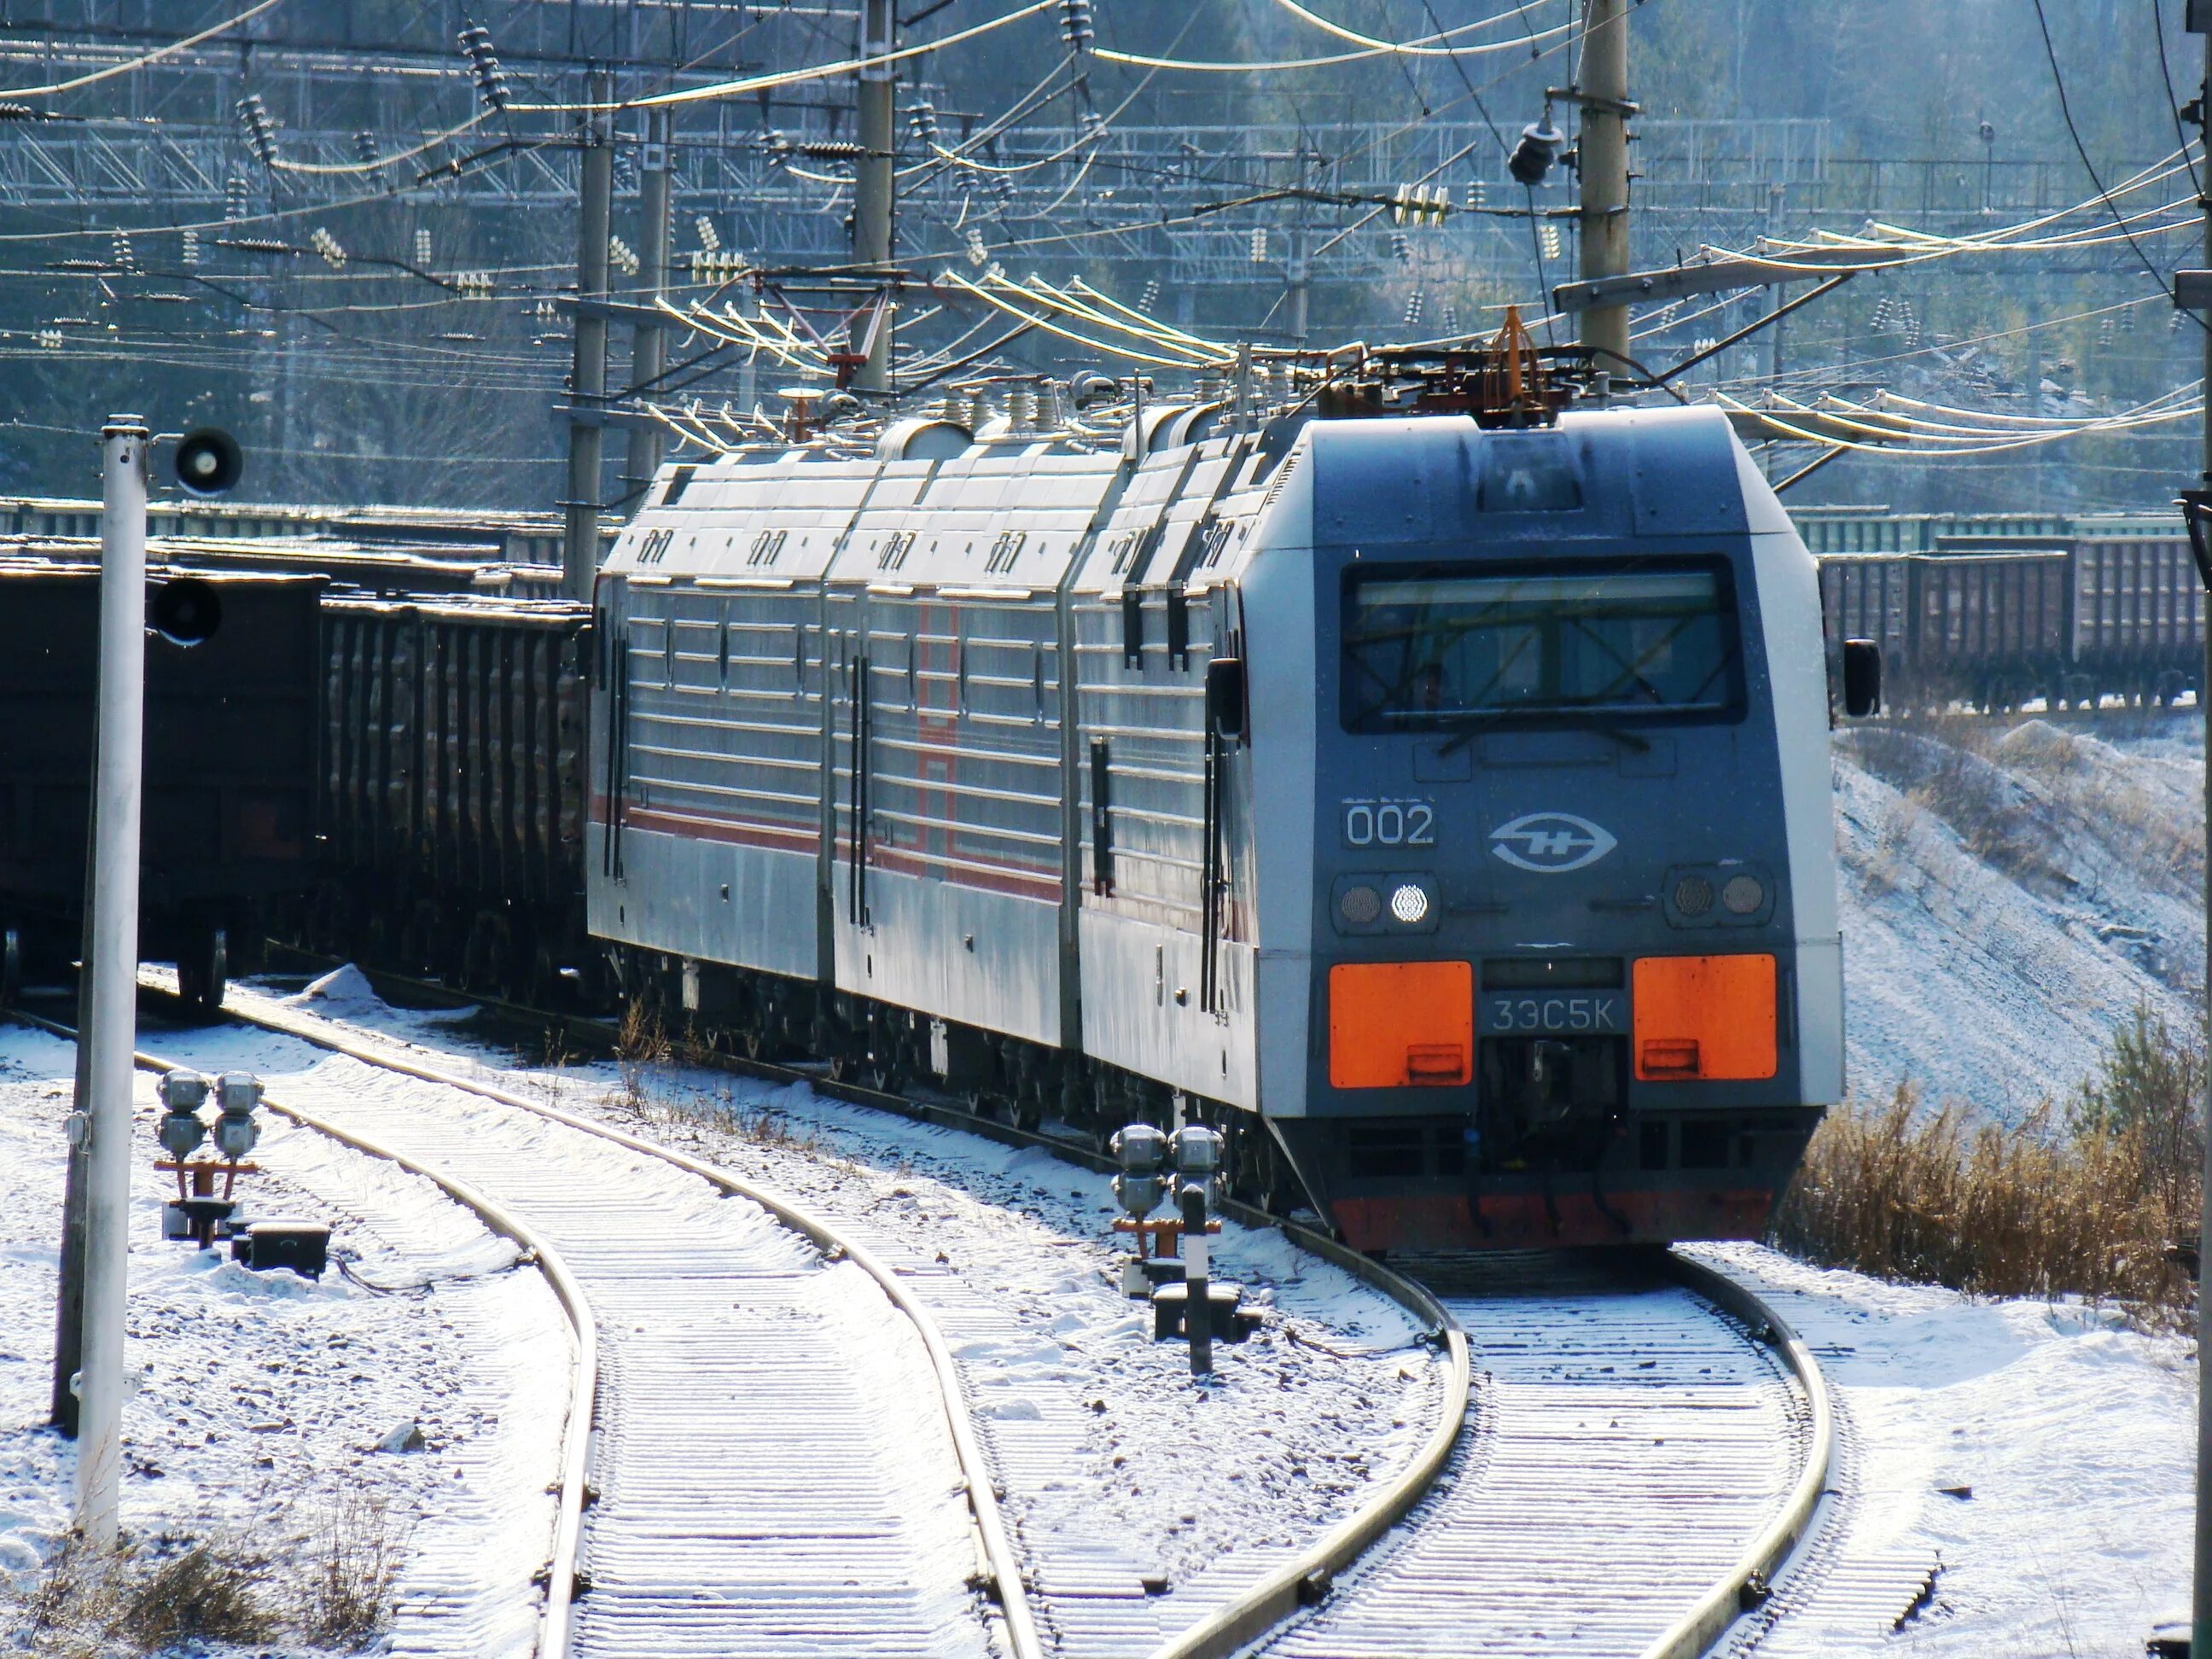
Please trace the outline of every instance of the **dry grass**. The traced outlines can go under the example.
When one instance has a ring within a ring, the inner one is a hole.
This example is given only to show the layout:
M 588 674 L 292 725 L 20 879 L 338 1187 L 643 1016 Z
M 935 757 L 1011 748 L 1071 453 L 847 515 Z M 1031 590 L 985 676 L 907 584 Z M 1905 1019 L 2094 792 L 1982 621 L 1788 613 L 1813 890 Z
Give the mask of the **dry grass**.
M 130 1548 L 106 1554 L 76 1544 L 65 1548 L 21 1602 L 19 1633 L 27 1651 L 61 1659 L 88 1659 L 116 1654 L 153 1653 L 194 1641 L 258 1642 L 277 1635 L 283 1624 L 269 1603 L 268 1559 L 229 1540 L 214 1539 L 167 1555 Z
M 192 1544 L 162 1539 L 103 1553 L 72 1542 L 57 1556 L 37 1582 L 9 1607 L 16 1650 L 58 1659 L 112 1659 L 115 1656 L 194 1651 L 210 1642 L 260 1644 L 295 1638 L 318 1648 L 357 1651 L 379 1634 L 389 1620 L 404 1547 L 385 1504 L 373 1496 L 348 1492 L 331 1498 L 308 1538 L 268 1549 L 222 1534 Z
M 671 1058 L 672 1047 L 659 1014 L 641 1000 L 633 999 L 625 1004 L 617 1033 L 617 1054 L 623 1061 L 640 1064 L 663 1064 Z
M 318 1644 L 350 1649 L 365 1644 L 383 1626 L 390 1614 L 404 1546 L 386 1502 L 373 1494 L 349 1492 L 334 1496 L 324 1513 L 302 1565 L 298 1624 L 301 1633 Z
M 1823 1124 L 1775 1221 L 1775 1243 L 1796 1255 L 1886 1278 L 1942 1283 L 1977 1295 L 2053 1297 L 2066 1295 L 2123 1306 L 2149 1324 L 2178 1323 L 2194 1305 L 2193 1286 L 2179 1255 L 2196 1246 L 2203 1146 L 2197 1105 L 2204 1083 L 2204 1045 L 2179 1036 L 2145 1010 L 2116 1033 L 2100 1073 L 2062 1109 L 2047 1103 L 2015 1127 L 1973 1122 L 1955 1106 L 1927 1115 L 1907 1088 L 1881 1108 L 1843 1108 Z
M 1918 750 L 1892 779 L 1905 787 L 1908 801 L 1948 825 L 1975 859 L 2016 880 L 2048 890 L 2066 884 L 2066 873 L 2052 857 L 2061 841 L 2057 815 L 2045 792 L 2026 786 L 1993 757 L 1988 731 L 1974 723 L 1961 721 L 1926 734 L 1936 741 Z
M 621 1082 L 615 1103 L 641 1113 L 650 1113 L 653 1103 L 647 1085 L 651 1067 L 668 1063 L 672 1050 L 659 1014 L 641 1000 L 633 999 L 625 1005 L 617 1036 L 617 1059 Z

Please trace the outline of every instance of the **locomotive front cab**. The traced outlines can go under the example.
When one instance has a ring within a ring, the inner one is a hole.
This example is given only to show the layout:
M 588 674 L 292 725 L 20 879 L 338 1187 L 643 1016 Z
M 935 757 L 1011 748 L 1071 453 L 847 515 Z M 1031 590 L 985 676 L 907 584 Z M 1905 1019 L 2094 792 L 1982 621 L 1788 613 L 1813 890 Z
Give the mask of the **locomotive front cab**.
M 1359 1248 L 1607 1243 L 1759 1234 L 1824 1106 L 1840 1096 L 1841 1007 L 1819 604 L 1814 565 L 1723 421 L 1698 411 L 1626 411 L 1566 417 L 1557 428 L 1492 433 L 1453 417 L 1315 423 L 1310 432 L 1310 679 L 1312 751 L 1304 1062 L 1294 1078 L 1266 1028 L 1287 1011 L 1262 1001 L 1263 1106 L 1314 1194 Z M 1261 888 L 1297 857 L 1261 802 Z M 1249 580 L 1247 605 L 1268 610 L 1290 562 Z M 1257 775 L 1267 775 L 1265 732 L 1255 738 Z

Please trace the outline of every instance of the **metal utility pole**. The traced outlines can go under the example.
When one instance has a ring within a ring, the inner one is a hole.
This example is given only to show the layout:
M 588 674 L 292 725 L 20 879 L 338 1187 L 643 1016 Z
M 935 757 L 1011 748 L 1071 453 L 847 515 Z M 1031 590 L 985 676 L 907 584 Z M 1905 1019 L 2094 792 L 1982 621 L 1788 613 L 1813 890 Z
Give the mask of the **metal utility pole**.
M 2206 1297 L 2205 1245 L 2212 1237 L 2212 1079 L 2208 1079 L 2208 1096 L 2200 1110 L 2200 1130 L 2204 1140 L 2197 1296 L 2199 1389 L 2191 1652 L 2200 1659 L 2212 1655 L 2212 1389 L 2206 1386 L 2212 1342 L 2212 1300 Z M 2205 807 L 2208 834 L 2212 834 L 2212 595 L 2206 596 L 2205 659 L 2197 698 L 2205 732 Z M 2191 32 L 2203 32 L 2203 83 L 2200 94 L 2201 132 L 2212 132 L 2212 110 L 2204 100 L 2212 100 L 2212 8 L 2191 0 L 2185 18 Z M 2207 401 L 2200 488 L 2212 489 L 2212 401 Z M 2206 879 L 2207 943 L 2207 995 L 2212 998 L 2212 863 L 2208 863 Z M 2205 386 L 2212 388 L 2212 327 L 2200 327 Z M 2203 202 L 2205 264 L 2212 269 L 2212 198 Z M 2201 325 L 2208 320 L 2200 312 L 2196 318 Z
M 857 138 L 862 153 L 856 165 L 854 228 L 854 258 L 859 265 L 888 267 L 892 254 L 895 90 L 893 64 L 872 64 L 858 71 Z M 892 0 L 863 0 L 860 55 L 865 59 L 876 59 L 893 51 L 894 20 Z M 860 392 L 883 393 L 889 391 L 891 350 L 891 316 L 887 313 L 867 358 L 854 379 Z
M 103 504 L 94 841 L 90 1007 L 78 1041 L 90 1045 L 88 1150 L 84 1261 L 82 1380 L 75 1526 L 95 1549 L 112 1549 L 118 1534 L 125 1344 L 139 875 L 144 661 L 148 428 L 136 415 L 117 415 L 102 428 Z
M 2212 1077 L 2208 1077 L 2208 1097 L 2200 1103 L 2199 1127 L 2203 1141 L 2197 1274 L 2198 1391 L 2191 1652 L 2199 1659 L 2212 1656 L 2212 1297 L 2207 1297 L 2207 1246 L 2212 1244 Z M 2212 836 L 2212 592 L 2205 596 L 2204 656 L 2197 697 L 2205 734 L 2205 823 Z M 2185 21 L 2189 33 L 2203 33 L 2203 78 L 2197 106 L 2200 134 L 2212 135 L 2212 6 L 2204 0 L 2187 0 Z M 2212 490 L 2212 401 L 2207 401 L 2199 491 Z M 2212 321 L 2201 308 L 2191 313 L 2201 331 L 2206 386 L 2212 386 Z M 2185 500 L 2184 512 L 2191 516 L 2191 541 L 2204 574 L 2206 534 L 2197 504 Z M 2212 863 L 2207 863 L 2205 901 L 2207 921 L 2207 996 L 2212 999 Z M 2205 265 L 2212 270 L 2212 198 L 2203 200 Z M 2188 304 L 2185 277 L 2176 278 L 2176 303 Z
M 587 112 L 583 127 L 577 270 L 579 302 L 574 318 L 568 465 L 563 551 L 564 591 L 572 599 L 590 599 L 598 556 L 608 331 L 605 312 L 610 248 L 612 173 L 611 135 L 608 112 L 595 108 Z M 611 102 L 611 78 L 605 70 L 593 71 L 586 101 L 601 106 Z
M 648 112 L 641 185 L 641 219 L 639 246 L 644 305 L 658 305 L 667 286 L 672 174 L 669 112 L 664 107 Z M 663 453 L 664 434 L 659 425 L 641 421 L 629 428 L 623 480 L 625 498 L 634 513 L 658 469 Z M 655 397 L 665 362 L 665 332 L 658 324 L 641 320 L 634 325 L 630 368 L 632 394 Z
M 1628 100 L 1628 0 L 1586 0 L 1585 27 L 1578 91 L 1581 113 L 1579 185 L 1580 277 L 1584 282 L 1629 272 L 1629 179 L 1627 121 L 1633 107 Z M 1594 307 L 1581 313 L 1580 342 L 1597 350 L 1596 369 L 1618 375 L 1628 368 L 1629 307 L 1624 304 Z

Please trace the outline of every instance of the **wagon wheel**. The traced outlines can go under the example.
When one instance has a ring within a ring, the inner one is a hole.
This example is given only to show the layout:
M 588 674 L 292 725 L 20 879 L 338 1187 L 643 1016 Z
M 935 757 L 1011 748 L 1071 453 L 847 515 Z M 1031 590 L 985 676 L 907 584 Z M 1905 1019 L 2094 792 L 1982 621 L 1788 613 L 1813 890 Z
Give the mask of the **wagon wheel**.
M 502 991 L 510 955 L 510 941 L 505 919 L 491 914 L 480 914 L 471 931 L 464 954 L 463 972 L 465 988 L 478 994 L 496 994 Z
M 558 968 L 549 948 L 542 943 L 529 943 L 526 949 L 520 945 L 513 951 L 506 994 L 509 1000 L 526 1006 L 539 1008 L 550 1006 L 562 988 Z
M 228 946 L 227 929 L 220 927 L 195 927 L 179 952 L 177 963 L 179 995 L 191 1014 L 209 1020 L 219 1016 L 228 979 Z

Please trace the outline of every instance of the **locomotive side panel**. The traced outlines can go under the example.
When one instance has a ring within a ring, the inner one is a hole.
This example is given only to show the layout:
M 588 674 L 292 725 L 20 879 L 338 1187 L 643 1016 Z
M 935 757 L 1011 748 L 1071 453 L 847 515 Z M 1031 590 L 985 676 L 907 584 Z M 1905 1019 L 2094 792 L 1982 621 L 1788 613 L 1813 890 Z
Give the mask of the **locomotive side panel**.
M 798 451 L 776 462 L 744 466 L 665 469 L 653 497 L 619 538 L 599 582 L 604 677 L 593 696 L 592 804 L 586 866 L 593 934 L 648 951 L 811 981 L 820 964 L 821 735 L 827 653 L 822 632 L 822 579 L 872 492 L 885 482 L 866 464 Z
M 1064 1041 L 1066 841 L 1061 773 L 1066 692 L 1057 597 L 1115 477 L 1110 460 L 1034 444 L 981 447 L 938 465 L 913 506 L 866 526 L 833 574 L 829 605 L 848 662 L 831 713 L 833 820 L 829 871 L 837 989 L 1049 1048 Z
M 1218 438 L 1152 459 L 1130 488 L 1074 585 L 1069 600 L 1076 653 L 1079 768 L 1070 787 L 1080 791 L 1079 929 L 1084 1051 L 1097 1060 L 1204 1097 L 1249 1107 L 1257 1098 L 1253 1045 L 1252 951 L 1237 897 L 1237 760 L 1206 732 L 1204 705 L 1206 663 L 1226 649 L 1227 597 L 1212 598 L 1226 571 L 1220 560 L 1240 517 L 1230 504 L 1259 459 L 1249 444 Z

